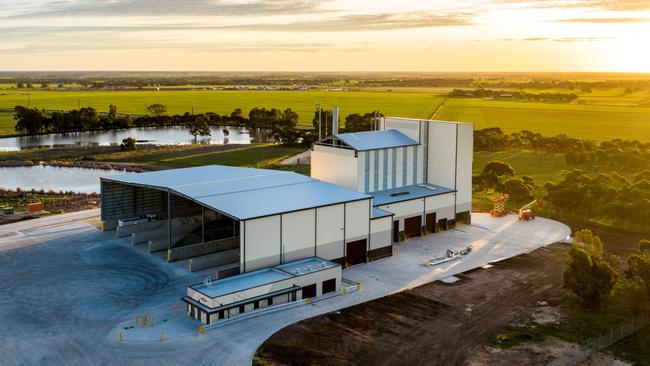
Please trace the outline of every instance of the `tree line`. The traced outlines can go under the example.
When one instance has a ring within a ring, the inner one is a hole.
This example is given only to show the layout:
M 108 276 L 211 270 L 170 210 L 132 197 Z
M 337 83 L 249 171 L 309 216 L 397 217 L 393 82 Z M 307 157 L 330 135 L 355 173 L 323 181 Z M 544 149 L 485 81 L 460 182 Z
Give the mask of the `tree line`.
M 500 90 L 495 90 L 479 88 L 473 90 L 453 89 L 448 95 L 452 98 L 489 98 L 499 100 L 521 100 L 532 101 L 555 102 L 569 103 L 578 99 L 578 95 L 571 93 L 527 93 L 522 91 Z
M 489 128 L 474 131 L 474 151 L 485 151 L 494 152 L 518 149 L 524 149 L 542 152 L 564 154 L 566 162 L 573 167 L 592 170 L 605 169 L 616 171 L 628 172 L 646 169 L 650 169 L 650 143 L 644 143 L 637 140 L 626 140 L 616 139 L 600 142 L 575 138 L 562 134 L 555 136 L 546 136 L 526 130 L 508 134 L 504 133 L 500 128 Z

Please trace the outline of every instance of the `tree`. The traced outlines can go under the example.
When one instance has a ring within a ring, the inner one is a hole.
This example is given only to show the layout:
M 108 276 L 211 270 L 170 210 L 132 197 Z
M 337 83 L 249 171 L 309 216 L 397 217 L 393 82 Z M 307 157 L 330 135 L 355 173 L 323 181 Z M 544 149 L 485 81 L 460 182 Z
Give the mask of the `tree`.
M 44 82 L 43 81 L 40 85 L 41 90 L 42 89 L 46 89 L 49 88 L 48 84 Z
M 648 252 L 650 255 L 650 240 L 644 239 L 642 239 L 639 243 L 638 248 L 640 253 L 644 253 Z
M 485 166 L 483 171 L 484 175 L 486 173 L 492 172 L 499 176 L 514 176 L 515 172 L 513 168 L 507 163 L 500 161 L 489 161 Z
M 112 120 L 116 119 L 118 110 L 117 111 L 117 106 L 111 104 L 110 106 L 109 104 L 108 118 Z
M 24 83 L 23 82 L 19 82 L 16 84 L 16 88 L 21 89 L 25 88 L 24 87 Z
M 346 132 L 354 132 L 367 131 L 371 129 L 372 123 L 374 117 L 374 113 L 370 112 L 363 115 L 356 113 L 351 114 L 345 117 L 345 128 Z
M 599 256 L 591 253 L 577 246 L 572 246 L 569 252 L 569 259 L 567 267 L 563 274 L 563 288 L 570 290 L 579 297 L 584 306 L 594 307 L 599 306 L 603 299 L 609 295 L 617 281 L 618 275 L 614 269 Z
M 627 260 L 628 268 L 625 272 L 626 278 L 642 282 L 645 288 L 647 295 L 650 296 L 650 257 L 640 254 L 631 254 Z
M 532 200 L 532 195 L 530 187 L 525 183 L 523 179 L 517 178 L 510 178 L 505 181 L 502 186 L 500 192 L 509 194 L 511 199 L 515 202 L 528 202 Z
M 591 230 L 587 229 L 579 230 L 574 234 L 574 245 L 579 246 L 590 253 L 600 256 L 602 256 L 604 252 L 604 247 L 602 242 L 599 237 L 593 234 Z
M 186 123 L 186 127 L 189 133 L 194 136 L 195 143 L 198 136 L 211 136 L 211 130 L 208 124 L 208 120 L 205 116 L 201 115 Z
M 152 104 L 148 106 L 147 107 L 147 111 L 153 115 L 156 116 L 160 116 L 166 113 L 167 111 L 167 107 L 161 104 Z
M 120 150 L 123 151 L 133 151 L 137 149 L 136 140 L 136 139 L 132 137 L 128 137 L 124 139 L 123 139 L 121 144 L 120 145 Z
M 98 112 L 94 108 L 90 107 L 86 107 L 79 110 L 79 121 L 81 125 L 81 129 L 86 130 L 98 129 L 101 128 L 101 121 Z
M 34 134 L 42 132 L 48 122 L 46 117 L 42 111 L 36 108 L 31 108 L 20 106 L 15 106 L 14 110 L 15 130 L 25 134 Z

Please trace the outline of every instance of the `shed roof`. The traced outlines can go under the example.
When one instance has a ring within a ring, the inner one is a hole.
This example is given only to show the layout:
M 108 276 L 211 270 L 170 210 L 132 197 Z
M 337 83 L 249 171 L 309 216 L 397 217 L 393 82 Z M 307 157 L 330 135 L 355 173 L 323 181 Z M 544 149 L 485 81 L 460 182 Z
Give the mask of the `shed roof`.
M 294 172 L 213 165 L 208 166 L 139 173 L 135 173 L 101 178 L 102 180 L 147 187 L 170 191 L 239 220 L 244 220 L 276 214 L 371 198 L 369 196 L 343 187 L 320 181 Z
M 336 137 L 357 151 L 362 151 L 387 148 L 418 145 L 418 142 L 399 131 L 394 129 L 388 129 L 388 130 L 347 133 L 335 134 Z
M 427 197 L 456 192 L 454 189 L 444 187 L 431 184 L 417 184 L 419 185 L 414 185 L 380 191 L 372 192 L 373 198 L 373 206 L 377 206 L 406 201 L 419 198 Z

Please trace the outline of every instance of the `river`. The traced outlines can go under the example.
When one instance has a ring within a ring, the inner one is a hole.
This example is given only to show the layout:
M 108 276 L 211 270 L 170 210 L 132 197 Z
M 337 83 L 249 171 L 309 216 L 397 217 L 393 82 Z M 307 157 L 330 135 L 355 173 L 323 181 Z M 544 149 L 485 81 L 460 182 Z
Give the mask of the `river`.
M 134 128 L 114 130 L 80 132 L 4 138 L 0 138 L 0 151 L 15 151 L 27 148 L 65 146 L 100 146 L 119 145 L 124 138 L 131 137 L 135 138 L 139 144 L 170 145 L 182 145 L 194 143 L 194 139 L 184 127 L 175 126 L 157 127 Z M 270 129 L 250 129 L 238 127 L 219 126 L 221 127 L 211 127 L 212 133 L 211 137 L 199 137 L 195 142 L 205 144 L 222 144 L 226 143 L 237 144 L 248 144 L 252 142 L 268 142 L 272 140 Z M 228 131 L 227 137 L 223 129 Z

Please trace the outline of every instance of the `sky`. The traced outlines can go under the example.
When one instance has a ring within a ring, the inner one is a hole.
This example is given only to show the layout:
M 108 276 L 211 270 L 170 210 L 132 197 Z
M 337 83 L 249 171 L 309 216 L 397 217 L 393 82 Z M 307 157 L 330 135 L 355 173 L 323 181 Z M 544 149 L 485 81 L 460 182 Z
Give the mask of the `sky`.
M 0 0 L 0 70 L 131 70 L 154 71 L 405 71 L 460 72 L 464 71 L 537 72 L 650 72 L 650 0 L 469 0 L 465 1 L 407 0 L 131 0 Z

